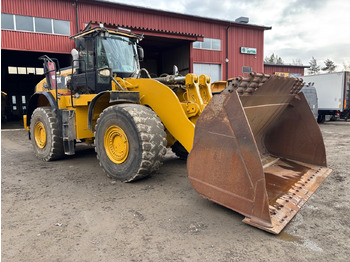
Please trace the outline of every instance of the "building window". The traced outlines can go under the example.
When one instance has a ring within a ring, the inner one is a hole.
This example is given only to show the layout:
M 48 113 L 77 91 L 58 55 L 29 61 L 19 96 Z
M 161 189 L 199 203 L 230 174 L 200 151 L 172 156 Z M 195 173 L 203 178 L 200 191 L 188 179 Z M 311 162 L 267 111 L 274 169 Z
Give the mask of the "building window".
M 9 66 L 8 69 L 8 74 L 29 74 L 42 75 L 44 74 L 44 70 L 43 68 L 25 67 L 21 67 Z
M 55 34 L 69 35 L 70 33 L 70 23 L 69 21 L 57 20 L 53 20 L 54 35 Z
M 16 30 L 23 31 L 27 31 L 34 32 L 33 19 L 33 17 L 25 16 L 16 15 L 15 18 L 15 20 Z
M 1 14 L 1 30 L 10 30 L 31 32 L 40 33 L 44 33 L 62 35 L 70 35 L 70 21 L 50 19 L 46 18 L 35 17 L 18 15 L 8 14 Z
M 31 67 L 27 67 L 27 74 L 35 74 L 35 68 Z
M 17 74 L 17 67 L 9 66 L 8 69 L 8 74 Z
M 198 49 L 203 49 L 212 50 L 221 51 L 221 41 L 220 39 L 204 38 L 204 41 L 202 42 L 199 41 L 193 42 L 193 48 Z
M 44 75 L 44 69 L 42 68 L 38 68 L 34 69 L 36 70 L 36 75 Z
M 37 18 L 36 16 L 35 21 L 35 26 L 36 32 L 45 33 L 52 33 L 52 21 L 51 19 L 43 18 Z
M 27 72 L 26 67 L 18 67 L 18 74 L 27 74 Z
M 251 73 L 252 71 L 252 67 L 244 66 L 242 68 L 242 73 Z
M 1 28 L 4 29 L 10 30 L 14 30 L 14 19 L 13 15 L 7 14 L 1 14 Z

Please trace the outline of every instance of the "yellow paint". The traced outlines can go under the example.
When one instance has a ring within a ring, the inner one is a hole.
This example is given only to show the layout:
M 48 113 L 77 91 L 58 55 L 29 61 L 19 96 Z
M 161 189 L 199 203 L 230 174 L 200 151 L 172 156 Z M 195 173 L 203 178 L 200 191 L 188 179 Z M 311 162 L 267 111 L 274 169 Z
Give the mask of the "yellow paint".
M 284 77 L 288 77 L 289 75 L 289 73 L 285 72 L 275 72 L 275 76 L 276 75 Z
M 34 130 L 34 138 L 36 142 L 36 144 L 39 148 L 43 149 L 46 145 L 47 140 L 45 127 L 44 126 L 42 122 L 38 121 L 35 125 Z
M 210 87 L 210 82 L 211 80 L 209 76 L 207 75 L 201 75 L 199 78 L 199 87 L 200 95 L 202 99 L 204 104 L 207 105 L 209 101 L 210 101 L 212 97 L 212 93 Z M 204 107 L 203 108 L 204 110 Z
M 216 81 L 212 83 L 211 86 L 211 91 L 214 93 L 218 93 L 224 90 L 226 87 L 227 82 L 225 81 Z
M 75 111 L 76 125 L 75 124 L 77 139 L 83 139 L 90 138 L 94 137 L 94 134 L 88 128 L 88 107 L 91 100 L 97 95 L 93 94 L 89 94 L 85 95 L 81 95 L 78 97 L 73 96 L 73 107 L 71 97 L 70 95 L 61 96 L 60 95 L 58 100 L 59 108 L 62 109 L 73 110 Z
M 194 134 L 195 121 L 206 105 L 201 96 L 199 85 L 198 76 L 194 74 L 188 74 L 186 77 L 186 93 L 187 103 L 181 103 L 175 93 L 165 85 L 153 79 L 127 79 L 119 82 L 124 86 L 140 93 L 140 102 L 141 104 L 150 106 L 160 118 L 169 133 L 176 139 L 189 151 L 192 149 Z M 204 89 L 204 92 L 209 92 L 211 94 L 209 89 Z M 207 95 L 207 100 L 211 98 L 211 96 Z M 208 88 L 208 84 L 207 86 L 204 88 Z
M 140 96 L 140 104 L 150 106 L 159 117 L 167 130 L 168 145 L 173 144 L 176 138 L 189 152 L 192 149 L 195 123 L 203 110 L 212 97 L 210 86 L 210 77 L 205 75 L 199 77 L 194 74 L 187 74 L 185 83 L 186 89 L 179 89 L 175 93 L 167 86 L 153 79 L 143 78 L 139 79 L 133 78 L 124 79 L 116 77 L 115 79 L 121 87 L 127 91 L 132 91 L 139 92 Z M 67 94 L 71 91 L 59 89 L 58 92 L 58 104 L 60 109 L 66 109 L 75 111 L 76 122 L 75 126 L 76 130 L 77 139 L 92 139 L 94 136 L 93 132 L 88 129 L 88 107 L 92 99 L 98 94 L 93 94 L 81 95 L 77 97 L 73 96 L 73 105 L 71 96 Z M 102 97 L 97 104 L 93 116 L 92 123 L 93 127 L 100 114 L 106 107 L 110 106 L 108 93 Z M 45 90 L 43 87 L 46 81 L 42 80 L 37 86 L 37 90 Z M 112 91 L 122 89 L 112 81 Z M 56 90 L 49 90 L 55 98 L 56 96 Z
M 27 115 L 23 115 L 23 121 L 25 130 L 29 131 L 30 128 L 27 126 Z
M 120 35 L 125 36 L 129 38 L 138 38 L 138 37 L 132 34 L 130 34 L 113 30 L 104 28 L 100 28 L 96 27 L 98 28 L 93 28 L 90 30 L 83 33 L 78 34 L 70 37 L 72 39 L 83 37 L 83 36 L 88 35 L 95 31 L 108 31 L 108 33 L 115 35 Z
M 129 151 L 129 145 L 127 137 L 123 129 L 116 125 L 111 125 L 107 130 L 104 136 L 104 147 L 107 155 L 111 161 L 117 164 L 121 164 L 127 159 Z
M 195 74 L 187 74 L 186 77 L 186 83 L 187 97 L 187 101 L 189 101 L 198 104 L 200 109 L 200 112 L 202 112 L 205 106 L 205 105 L 201 96 L 199 86 L 199 79 L 197 75 Z
M 56 93 L 56 90 L 50 90 L 45 87 L 45 86 L 47 83 L 46 78 L 44 78 L 36 85 L 35 90 L 36 93 L 46 91 L 54 91 L 52 92 Z M 69 80 L 70 78 L 69 74 L 70 75 L 72 74 L 72 70 L 71 67 L 60 72 L 61 74 L 58 76 L 66 76 Z M 58 92 L 61 92 L 62 94 L 63 90 L 65 90 L 66 92 L 70 92 L 70 90 L 64 89 L 59 89 Z M 73 72 L 74 73 L 76 69 L 74 69 Z
M 76 131 L 77 139 L 83 139 L 90 138 L 94 137 L 94 133 L 89 130 L 88 127 L 88 107 L 86 106 L 79 106 L 81 107 L 77 107 L 74 109 L 72 110 L 75 110 L 76 122 Z

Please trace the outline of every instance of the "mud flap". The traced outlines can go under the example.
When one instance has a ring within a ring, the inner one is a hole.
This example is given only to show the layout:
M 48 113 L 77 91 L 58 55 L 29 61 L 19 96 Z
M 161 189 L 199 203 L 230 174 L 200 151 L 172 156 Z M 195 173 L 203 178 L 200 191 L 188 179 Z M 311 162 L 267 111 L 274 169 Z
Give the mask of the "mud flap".
M 201 196 L 238 212 L 246 216 L 244 222 L 277 235 L 287 224 L 328 175 L 332 171 L 326 167 L 325 151 L 321 133 L 304 97 L 294 93 L 295 89 L 295 80 L 271 79 L 253 94 L 239 96 L 235 90 L 227 90 L 221 94 L 214 96 L 199 118 L 196 124 L 193 147 L 187 160 L 188 177 L 193 187 Z M 277 89 L 276 94 L 272 91 Z

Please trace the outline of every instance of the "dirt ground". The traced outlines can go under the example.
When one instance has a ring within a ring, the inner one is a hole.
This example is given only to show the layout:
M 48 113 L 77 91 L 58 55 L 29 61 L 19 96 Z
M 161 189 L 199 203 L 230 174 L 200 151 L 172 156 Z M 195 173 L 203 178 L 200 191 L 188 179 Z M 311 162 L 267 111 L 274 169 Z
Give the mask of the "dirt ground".
M 31 145 L 24 130 L 2 130 L 1 163 L 1 182 L 2 186 L 1 225 L 2 261 L 349 261 L 350 249 L 350 122 L 337 121 L 321 125 L 326 147 L 329 167 L 334 170 L 331 174 L 280 235 L 276 236 L 242 223 L 242 215 L 201 198 L 191 186 L 187 178 L 186 163 L 176 158 L 173 153 L 168 152 L 165 163 L 157 174 L 138 182 L 126 184 L 109 179 L 100 168 L 93 147 L 79 146 L 75 156 L 48 163 L 37 160 L 32 152 Z

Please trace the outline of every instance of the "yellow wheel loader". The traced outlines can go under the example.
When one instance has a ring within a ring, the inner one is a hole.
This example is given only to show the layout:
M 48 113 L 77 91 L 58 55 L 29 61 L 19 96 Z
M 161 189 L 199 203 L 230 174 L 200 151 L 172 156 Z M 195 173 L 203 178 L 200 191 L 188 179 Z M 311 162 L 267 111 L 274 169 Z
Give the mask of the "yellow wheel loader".
M 193 186 L 202 196 L 245 215 L 245 222 L 273 233 L 279 233 L 331 171 L 326 166 L 325 150 L 321 133 L 304 97 L 299 91 L 302 86 L 301 80 L 253 73 L 249 77 L 233 79 L 221 93 L 212 96 L 209 76 L 190 74 L 185 76 L 171 75 L 164 77 L 150 78 L 146 69 L 140 69 L 139 62 L 143 56 L 143 49 L 137 45 L 142 36 L 121 30 L 88 27 L 80 33 L 71 37 L 76 43 L 77 50 L 72 51 L 74 57 L 71 68 L 60 69 L 58 61 L 42 56 L 46 77 L 36 87 L 36 91 L 29 101 L 27 114 L 24 118 L 24 124 L 29 133 L 36 156 L 45 161 L 59 159 L 65 154 L 72 155 L 75 151 L 75 143 L 82 142 L 94 145 L 100 165 L 109 177 L 127 182 L 140 179 L 158 170 L 162 162 L 168 146 L 181 158 L 187 159 L 188 176 Z M 149 77 L 142 78 L 142 73 Z

